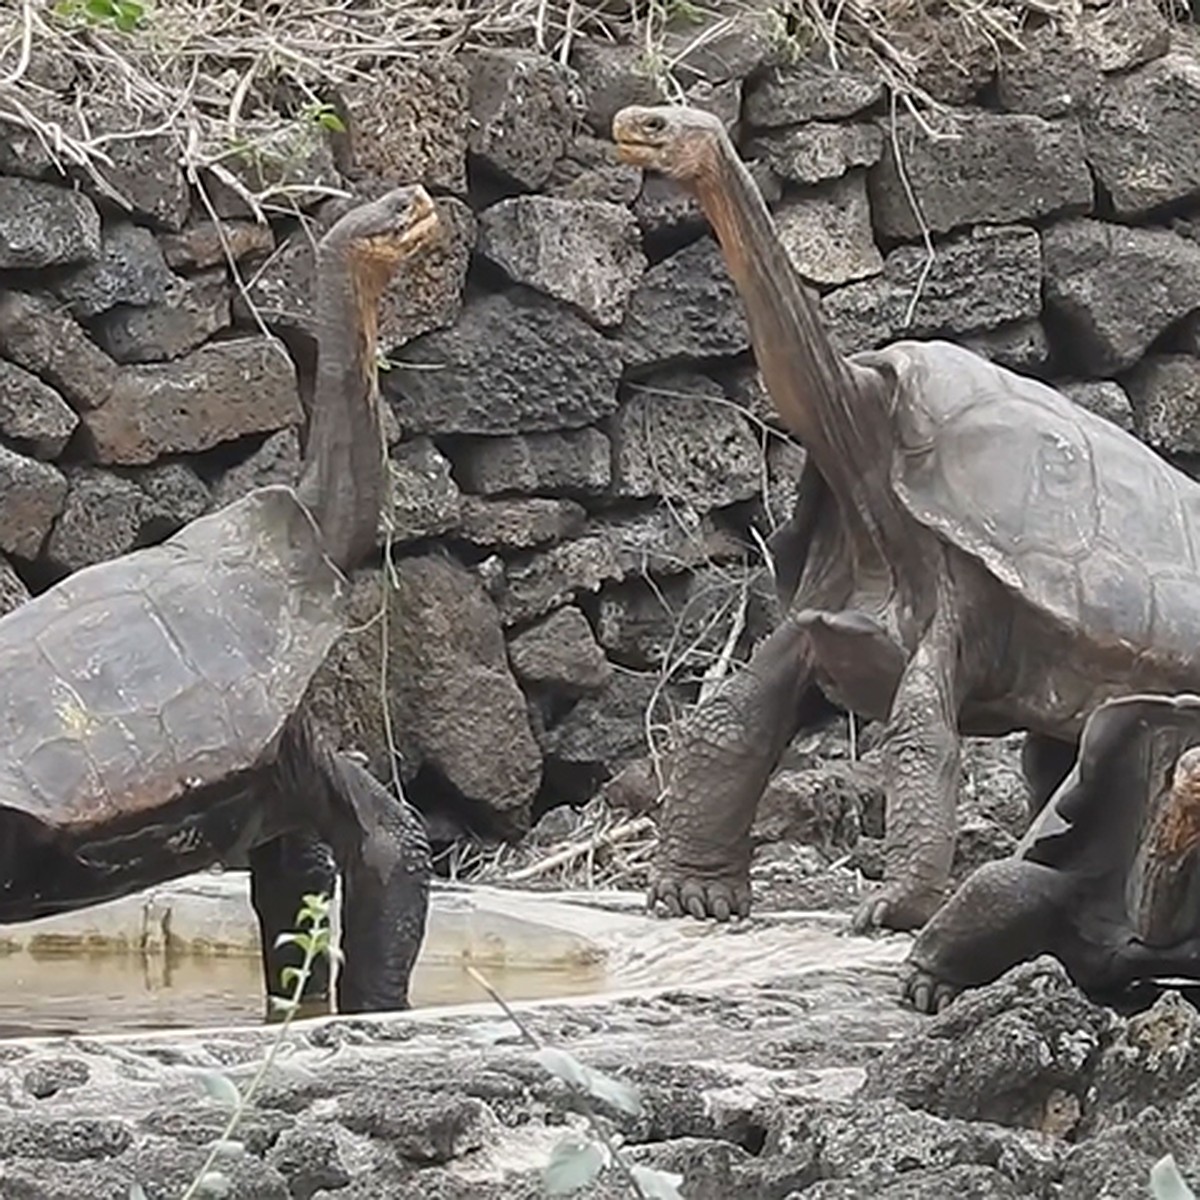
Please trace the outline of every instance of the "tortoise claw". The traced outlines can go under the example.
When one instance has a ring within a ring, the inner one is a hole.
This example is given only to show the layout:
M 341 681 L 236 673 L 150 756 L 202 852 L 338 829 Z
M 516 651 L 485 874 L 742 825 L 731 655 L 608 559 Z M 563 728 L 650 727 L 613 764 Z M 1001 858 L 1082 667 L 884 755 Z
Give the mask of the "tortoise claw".
M 909 966 L 901 982 L 901 998 L 917 1011 L 931 1015 L 942 1012 L 955 999 L 962 989 L 919 968 Z
M 689 915 L 697 920 L 713 919 L 723 923 L 734 917 L 748 917 L 750 909 L 750 882 L 744 877 L 731 877 L 711 879 L 661 874 L 652 881 L 647 900 L 648 908 L 657 915 L 673 918 Z
M 878 930 L 911 931 L 924 925 L 942 904 L 941 894 L 893 882 L 876 891 L 859 905 L 851 920 L 851 931 L 856 934 L 866 934 Z

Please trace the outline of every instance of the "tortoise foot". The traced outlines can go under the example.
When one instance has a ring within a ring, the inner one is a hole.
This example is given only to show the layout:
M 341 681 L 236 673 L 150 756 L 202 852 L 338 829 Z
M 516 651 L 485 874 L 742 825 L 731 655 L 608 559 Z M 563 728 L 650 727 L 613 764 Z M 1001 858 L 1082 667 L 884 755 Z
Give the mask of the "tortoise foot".
M 904 969 L 901 980 L 901 999 L 919 1012 L 930 1014 L 939 1013 L 964 989 L 912 964 L 908 964 Z
M 934 914 L 942 904 L 943 897 L 941 891 L 918 888 L 899 882 L 891 882 L 877 890 L 860 904 L 852 919 L 851 928 L 855 934 L 865 934 L 878 929 L 909 931 L 922 927 Z
M 747 918 L 750 911 L 750 886 L 748 876 L 741 874 L 704 878 L 660 869 L 651 882 L 647 902 L 649 910 L 657 915 L 675 918 L 690 915 L 698 920 L 713 919 L 719 922 L 729 921 L 733 917 Z

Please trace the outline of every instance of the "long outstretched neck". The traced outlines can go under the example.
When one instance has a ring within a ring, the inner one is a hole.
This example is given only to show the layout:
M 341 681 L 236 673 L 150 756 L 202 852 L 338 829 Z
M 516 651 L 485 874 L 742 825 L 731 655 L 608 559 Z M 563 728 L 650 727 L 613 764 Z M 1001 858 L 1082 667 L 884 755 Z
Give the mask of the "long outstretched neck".
M 799 438 L 836 494 L 857 493 L 863 462 L 877 461 L 887 423 L 877 374 L 852 365 L 839 353 L 824 325 L 816 297 L 799 279 L 777 235 L 772 217 L 753 179 L 728 139 L 722 139 L 721 149 L 690 184 L 721 245 L 726 264 L 744 304 L 755 355 L 770 396 L 785 426 Z
M 374 549 L 383 493 L 383 449 L 376 370 L 377 314 L 381 285 L 353 269 L 344 248 L 322 246 L 318 252 L 318 287 L 319 323 L 317 377 L 299 494 L 320 527 L 327 555 L 345 572 L 368 560 Z

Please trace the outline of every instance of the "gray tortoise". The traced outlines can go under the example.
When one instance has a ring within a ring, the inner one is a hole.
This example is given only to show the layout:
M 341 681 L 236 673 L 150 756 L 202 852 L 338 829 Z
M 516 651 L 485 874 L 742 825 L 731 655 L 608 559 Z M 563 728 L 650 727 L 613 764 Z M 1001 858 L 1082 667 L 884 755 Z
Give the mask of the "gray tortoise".
M 425 928 L 430 870 L 428 845 L 420 818 L 361 767 L 323 743 L 304 712 L 309 683 L 344 626 L 345 573 L 374 550 L 383 483 L 383 452 L 375 383 L 375 313 L 383 289 L 398 266 L 433 242 L 439 223 L 428 195 L 418 187 L 399 189 L 347 213 L 325 234 L 318 251 L 318 302 L 324 321 L 303 475 L 299 488 L 267 487 L 193 522 L 164 543 L 78 572 L 0 620 L 0 899 L 0 924 L 32 919 L 93 904 L 248 853 L 269 991 L 280 993 L 280 970 L 294 960 L 295 948 L 274 946 L 278 934 L 292 927 L 303 895 L 332 885 L 329 847 L 345 879 L 344 953 L 338 996 L 342 1011 L 407 1007 L 409 974 Z M 324 973 L 308 989 L 311 1001 L 329 989 Z
M 962 990 L 991 982 L 1016 963 L 1049 953 L 1061 960 L 1076 983 L 1098 1001 L 1122 1002 L 1134 991 L 1164 977 L 1200 981 L 1200 696 L 1134 695 L 1103 703 L 1086 722 L 1075 767 L 1029 828 L 1011 856 L 980 866 L 919 933 L 903 970 L 903 994 L 918 1010 L 938 1011 Z
M 816 297 L 797 277 L 760 193 L 717 117 L 684 107 L 633 108 L 617 113 L 612 130 L 623 160 L 680 179 L 697 198 L 720 241 L 727 268 L 742 298 L 757 362 L 779 416 L 808 451 L 796 511 L 773 543 L 786 618 L 744 667 L 700 707 L 668 761 L 651 900 L 671 913 L 724 918 L 749 911 L 749 832 L 763 787 L 787 743 L 829 701 L 885 725 L 886 833 L 884 886 L 859 908 L 855 929 L 920 927 L 942 903 L 952 861 L 960 737 L 1028 730 L 1026 762 L 1037 804 L 1045 801 L 1070 768 L 1084 719 L 1100 702 L 1123 693 L 1200 688 L 1200 487 L 1127 433 L 1048 388 L 945 341 L 903 341 L 877 352 L 842 356 L 828 332 Z

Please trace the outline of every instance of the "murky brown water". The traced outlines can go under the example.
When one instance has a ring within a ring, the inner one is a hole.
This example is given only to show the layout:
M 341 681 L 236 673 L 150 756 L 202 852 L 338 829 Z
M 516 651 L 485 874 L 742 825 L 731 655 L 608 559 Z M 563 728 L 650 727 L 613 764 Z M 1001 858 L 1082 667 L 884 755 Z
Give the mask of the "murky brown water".
M 175 961 L 136 955 L 37 956 L 21 953 L 0 956 L 0 1038 L 41 1034 L 92 1034 L 169 1027 L 219 1026 L 253 1021 L 264 1012 L 260 961 L 248 956 L 184 956 Z M 488 964 L 478 968 L 506 999 L 516 1000 L 593 993 L 605 985 L 603 965 L 526 968 Z M 482 1001 L 488 999 L 460 962 L 420 962 L 413 978 L 412 1000 L 415 1007 Z

